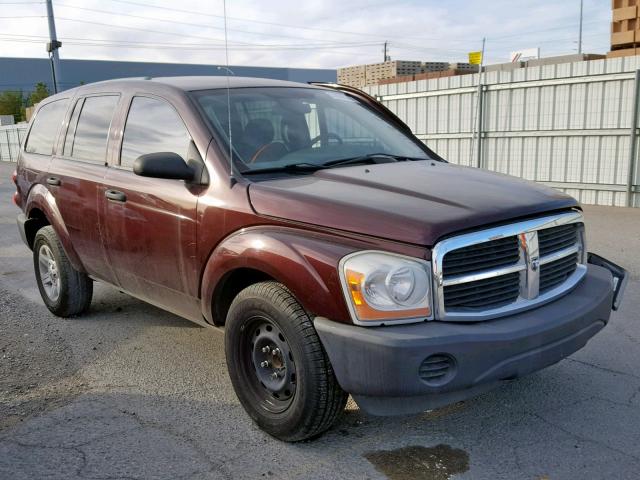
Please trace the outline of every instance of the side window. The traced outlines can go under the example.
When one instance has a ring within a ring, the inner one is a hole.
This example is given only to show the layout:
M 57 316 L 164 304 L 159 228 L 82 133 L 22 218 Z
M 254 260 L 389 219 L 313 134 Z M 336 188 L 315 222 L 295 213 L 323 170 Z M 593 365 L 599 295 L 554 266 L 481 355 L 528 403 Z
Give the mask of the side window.
M 309 112 L 305 113 L 305 119 L 306 123 L 309 133 L 310 139 L 314 139 L 320 137 L 320 123 L 318 115 L 318 108 L 316 104 L 311 104 L 310 102 L 309 106 L 310 108 Z M 314 148 L 321 148 L 320 142 L 316 142 L 311 146 Z
M 68 99 L 54 101 L 41 107 L 38 112 L 35 118 L 25 146 L 25 152 L 46 155 L 51 155 L 58 131 L 61 125 L 68 106 Z
M 80 98 L 76 103 L 71 117 L 69 122 L 68 129 L 66 134 L 64 146 L 63 151 L 63 156 L 71 156 L 73 147 L 73 143 L 77 125 L 79 115 L 82 109 L 84 102 L 84 98 Z
M 373 137 L 371 132 L 363 126 L 361 122 L 341 110 L 329 107 L 325 109 L 325 114 L 328 132 L 338 135 L 342 139 L 345 144 L 365 145 L 375 147 L 379 140 Z
M 178 154 L 186 161 L 191 139 L 182 120 L 173 107 L 164 101 L 146 97 L 134 97 L 129 112 L 125 127 L 121 152 L 120 165 L 130 168 L 138 157 L 144 154 L 163 152 L 170 152 Z
M 103 96 L 87 97 L 82 105 L 74 135 L 70 153 L 71 157 L 86 161 L 103 164 L 106 162 L 107 140 L 108 142 L 109 129 L 111 122 L 119 97 L 115 95 Z

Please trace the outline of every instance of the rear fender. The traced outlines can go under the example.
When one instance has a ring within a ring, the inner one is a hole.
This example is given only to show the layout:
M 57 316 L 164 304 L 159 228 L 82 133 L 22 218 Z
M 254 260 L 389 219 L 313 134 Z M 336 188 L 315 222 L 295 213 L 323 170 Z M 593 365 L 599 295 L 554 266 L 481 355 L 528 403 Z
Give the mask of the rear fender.
M 84 273 L 85 271 L 84 267 L 71 242 L 69 234 L 56 203 L 56 200 L 46 187 L 40 184 L 36 184 L 30 190 L 24 210 L 26 214 L 27 218 L 32 218 L 34 210 L 38 209 L 43 212 L 47 220 L 58 236 L 62 244 L 64 250 L 73 268 Z
M 208 321 L 213 323 L 212 301 L 215 297 L 216 290 L 227 275 L 235 270 L 245 268 L 259 271 L 288 287 L 309 314 L 322 316 L 347 323 L 351 323 L 350 317 L 341 289 L 337 268 L 339 261 L 343 256 L 355 251 L 357 247 L 332 242 L 322 236 L 317 236 L 291 229 L 271 227 L 256 227 L 248 229 L 244 229 L 226 238 L 211 254 L 203 273 L 201 287 L 201 298 L 203 314 Z

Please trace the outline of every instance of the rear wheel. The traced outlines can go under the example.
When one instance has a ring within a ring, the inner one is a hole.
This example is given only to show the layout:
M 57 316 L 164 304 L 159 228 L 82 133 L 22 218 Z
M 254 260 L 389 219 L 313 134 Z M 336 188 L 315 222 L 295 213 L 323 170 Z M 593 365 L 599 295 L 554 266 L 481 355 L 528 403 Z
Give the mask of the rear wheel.
M 227 316 L 225 339 L 228 370 L 236 393 L 242 405 L 258 426 L 271 435 L 284 441 L 299 441 L 319 435 L 331 426 L 343 410 L 347 400 L 347 395 L 338 384 L 329 361 L 309 317 L 290 292 L 281 284 L 269 281 L 255 284 L 245 289 L 234 300 Z
M 50 225 L 40 229 L 36 234 L 33 247 L 33 257 L 36 279 L 41 296 L 48 309 L 57 316 L 66 317 L 81 314 L 89 308 L 93 291 L 93 284 L 91 279 L 85 274 L 74 269 L 71 265 L 54 230 Z

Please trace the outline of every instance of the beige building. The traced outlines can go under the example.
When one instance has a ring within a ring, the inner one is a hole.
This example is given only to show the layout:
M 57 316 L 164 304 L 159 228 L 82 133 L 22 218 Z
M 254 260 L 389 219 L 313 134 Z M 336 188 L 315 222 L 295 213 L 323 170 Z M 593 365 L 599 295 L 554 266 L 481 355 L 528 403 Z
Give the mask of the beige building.
M 477 67 L 469 64 L 451 64 L 448 62 L 429 62 L 398 60 L 390 60 L 388 61 L 379 63 L 362 65 L 357 65 L 338 69 L 338 83 L 353 86 L 359 88 L 370 85 L 376 85 L 381 81 L 403 77 L 411 77 L 415 75 L 433 72 L 440 72 L 452 69 L 459 70 L 464 70 L 470 67 L 478 69 Z M 463 65 L 466 67 L 459 67 Z
M 619 57 L 640 54 L 640 12 L 637 0 L 612 0 L 611 48 L 608 57 Z
M 352 66 L 338 69 L 338 83 L 358 87 L 377 84 L 379 80 L 414 74 L 419 72 L 422 66 L 422 62 L 418 61 L 390 60 L 385 62 L 370 64 Z

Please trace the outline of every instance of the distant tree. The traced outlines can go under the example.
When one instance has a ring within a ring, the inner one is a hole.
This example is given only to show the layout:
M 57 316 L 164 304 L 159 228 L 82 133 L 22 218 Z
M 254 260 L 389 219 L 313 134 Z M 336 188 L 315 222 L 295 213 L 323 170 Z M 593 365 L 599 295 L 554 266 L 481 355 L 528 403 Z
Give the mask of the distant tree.
M 0 93 L 0 115 L 13 115 L 16 123 L 22 120 L 23 111 L 23 95 L 21 91 L 5 91 Z
M 31 106 L 35 105 L 41 101 L 49 96 L 50 94 L 49 90 L 46 84 L 42 82 L 38 82 L 35 86 L 35 89 L 30 93 L 29 98 L 29 105 Z

